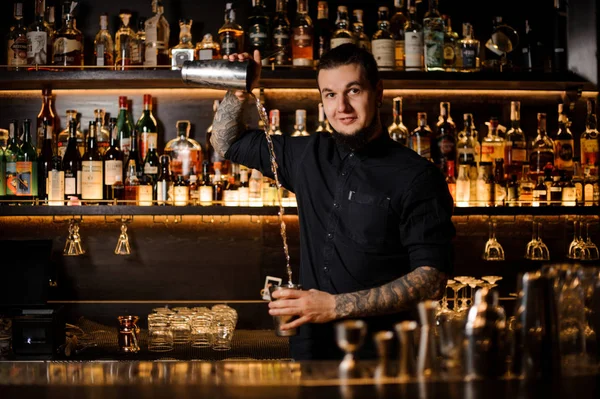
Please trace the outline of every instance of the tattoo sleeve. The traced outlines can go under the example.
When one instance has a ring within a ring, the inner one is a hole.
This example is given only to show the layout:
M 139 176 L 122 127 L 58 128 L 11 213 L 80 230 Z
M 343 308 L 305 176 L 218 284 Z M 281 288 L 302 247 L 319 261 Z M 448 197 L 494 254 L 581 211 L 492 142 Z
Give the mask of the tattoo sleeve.
M 409 309 L 421 301 L 429 299 L 439 299 L 443 294 L 447 281 L 446 274 L 434 268 L 425 266 L 416 269 L 410 273 L 382 286 L 357 292 L 335 295 L 336 304 L 335 313 L 338 318 L 353 317 L 359 317 L 388 314 Z
M 213 123 L 213 130 L 210 141 L 215 150 L 223 158 L 233 142 L 237 140 L 242 132 L 246 129 L 243 120 L 243 111 L 245 102 L 240 101 L 231 91 L 228 91 L 221 103 L 215 115 Z

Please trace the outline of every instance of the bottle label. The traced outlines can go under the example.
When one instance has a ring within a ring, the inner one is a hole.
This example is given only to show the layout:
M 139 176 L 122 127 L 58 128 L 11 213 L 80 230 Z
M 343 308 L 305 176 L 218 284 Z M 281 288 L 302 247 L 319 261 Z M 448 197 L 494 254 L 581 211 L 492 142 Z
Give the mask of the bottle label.
M 199 186 L 199 196 L 200 204 L 204 206 L 209 206 L 212 204 L 213 194 L 213 187 L 209 185 Z
M 249 187 L 239 187 L 238 189 L 239 203 L 240 206 L 248 206 L 249 202 Z
M 29 61 L 29 64 L 38 65 L 47 65 L 48 37 L 47 32 L 32 31 L 27 33 L 27 41 L 28 45 L 27 52 L 27 57 Z
M 502 144 L 496 144 L 487 142 L 483 142 L 481 148 L 481 162 L 495 162 L 495 159 L 504 158 L 504 150 Z
M 7 162 L 5 170 L 6 182 L 6 194 L 9 195 L 13 195 L 13 196 L 17 194 L 17 181 L 18 183 L 16 162 Z
M 16 162 L 16 196 L 28 196 L 37 195 L 37 162 Z
M 555 142 L 556 166 L 559 170 L 572 169 L 573 167 L 573 149 L 574 145 L 573 140 L 560 140 L 556 139 Z
M 144 166 L 144 174 L 149 175 L 157 175 L 158 173 L 158 167 L 156 166 L 152 166 L 148 163 L 147 162 Z
M 462 65 L 463 68 L 468 69 L 477 68 L 477 47 L 465 44 L 464 43 L 461 51 Z
M 453 66 L 455 63 L 455 57 L 456 57 L 454 44 L 449 42 L 444 44 L 443 50 L 444 64 L 448 66 Z
M 55 40 L 53 49 L 54 59 L 55 63 L 65 65 L 75 65 L 82 55 L 81 52 L 82 48 L 82 44 L 80 41 L 73 39 L 69 39 L 65 37 L 60 37 Z
M 311 28 L 303 27 L 294 27 L 293 30 L 293 45 L 296 47 L 312 47 L 313 43 L 313 37 Z
M 278 27 L 273 33 L 273 37 L 274 45 L 277 47 L 286 47 L 289 43 L 290 37 L 288 33 L 284 31 L 281 27 Z
M 166 180 L 162 180 L 157 183 L 157 202 L 159 205 L 170 204 L 173 200 L 173 183 Z
M 331 38 L 330 43 L 330 48 L 332 49 L 343 44 L 349 43 L 353 43 L 354 42 L 352 38 Z
M 47 184 L 48 206 L 60 206 L 64 204 L 65 186 L 64 171 L 53 170 L 49 172 L 47 180 Z
M 17 40 L 8 40 L 8 65 L 13 67 L 26 66 L 27 64 L 27 39 L 25 35 L 21 37 L 17 38 Z
M 81 191 L 82 199 L 103 199 L 103 178 L 102 161 L 82 161 L 82 168 L 81 175 L 82 179 L 81 186 Z
M 454 151 L 455 147 L 455 142 L 451 139 L 446 136 L 441 140 L 439 141 L 438 146 L 439 144 L 440 153 L 445 156 L 450 154 Z
M 600 142 L 598 137 L 594 139 L 581 139 L 580 143 L 581 147 L 582 157 L 582 165 L 594 165 L 598 162 L 599 158 L 600 148 Z
M 575 189 L 576 195 L 576 200 L 578 204 L 582 203 L 583 201 L 583 184 L 580 182 L 574 182 Z
M 267 30 L 267 26 L 260 24 L 253 24 L 249 29 L 249 33 L 248 33 L 250 41 L 250 45 L 255 48 L 263 49 L 266 45 L 268 37 Z
M 124 158 L 128 156 L 130 151 L 131 145 L 131 139 L 129 138 L 121 138 L 120 140 L 119 147 L 123 153 L 124 157 Z
M 510 141 L 506 143 L 507 148 L 510 152 L 510 157 L 509 164 L 518 163 L 516 164 L 521 164 L 527 162 L 527 151 L 526 146 L 527 146 L 526 142 L 522 141 L 518 141 L 510 142 Z
M 178 151 L 174 150 L 170 153 L 172 158 L 171 165 L 172 173 L 177 176 L 178 175 L 188 176 L 195 173 L 199 172 L 201 170 L 200 157 L 201 156 L 200 151 L 186 148 L 184 151 Z
M 444 35 L 443 31 L 425 28 L 424 31 L 425 60 L 425 64 L 427 68 L 439 68 L 443 66 L 444 60 Z
M 157 18 L 154 17 L 147 20 L 145 24 L 145 31 L 146 39 L 145 43 L 144 66 L 156 66 L 158 63 L 157 57 L 158 55 L 157 47 L 158 49 L 158 43 Z
M 77 177 L 65 176 L 64 183 L 65 181 L 65 187 L 64 191 L 66 196 L 69 195 L 76 195 L 77 193 Z
M 152 206 L 153 196 L 153 186 L 151 185 L 141 184 L 138 188 L 138 197 L 139 205 L 142 206 Z
M 430 144 L 430 138 L 424 138 L 420 136 L 415 135 L 411 137 L 411 148 L 416 152 L 423 157 L 428 159 L 431 157 Z
M 576 202 L 577 198 L 576 191 L 575 187 L 564 187 L 562 191 L 562 205 L 565 206 L 576 206 Z
M 123 169 L 123 162 L 120 160 L 106 160 L 105 163 L 105 180 L 104 185 L 114 185 L 117 176 L 121 177 L 122 181 Z
M 594 188 L 593 184 L 587 182 L 584 186 L 584 191 L 583 195 L 584 195 L 585 206 L 589 206 L 593 205 L 594 201 Z
M 423 37 L 422 33 L 418 32 L 411 32 L 405 31 L 405 69 L 421 69 L 423 66 L 423 54 L 424 50 L 423 45 Z
M 402 36 L 401 40 L 400 38 L 395 39 L 395 61 L 396 67 L 400 69 L 404 68 L 405 50 L 405 46 L 404 33 L 405 32 L 401 31 L 399 32 L 403 35 Z
M 456 200 L 458 206 L 467 206 L 469 201 L 470 195 L 470 180 L 463 180 L 459 179 L 456 184 Z
M 105 61 L 104 57 L 105 47 L 103 43 L 100 43 L 96 45 L 96 66 L 105 66 Z
M 372 41 L 372 52 L 375 59 L 379 68 L 393 68 L 395 65 L 395 44 L 394 39 L 378 39 Z
M 187 186 L 175 186 L 174 189 L 174 202 L 175 206 L 186 206 L 188 205 L 189 193 L 189 187 Z
M 460 165 L 464 164 L 468 165 L 471 164 L 475 162 L 475 150 L 472 148 L 465 148 L 463 149 L 459 148 L 458 151 L 458 157 L 457 157 L 459 166 Z
M 141 132 L 140 149 L 140 155 L 142 160 L 144 160 L 148 151 L 148 149 L 152 146 L 157 149 L 157 144 L 158 136 L 157 132 Z
M 477 183 L 477 206 L 484 206 L 489 205 L 493 198 L 493 184 L 487 183 L 483 181 L 479 180 Z

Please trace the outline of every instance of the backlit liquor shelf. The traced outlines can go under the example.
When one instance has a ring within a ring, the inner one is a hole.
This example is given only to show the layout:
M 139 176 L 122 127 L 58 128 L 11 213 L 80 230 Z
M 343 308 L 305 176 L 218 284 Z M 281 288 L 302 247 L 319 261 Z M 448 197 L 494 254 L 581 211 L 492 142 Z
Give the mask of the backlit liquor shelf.
M 571 72 L 557 73 L 513 72 L 489 72 L 483 71 L 470 73 L 452 72 L 425 72 L 381 71 L 380 75 L 384 82 L 386 89 L 412 89 L 435 90 L 445 89 L 466 90 L 472 89 L 483 90 L 519 90 L 581 92 L 599 90 L 594 84 Z M 114 87 L 123 89 L 146 88 L 192 88 L 181 80 L 181 70 L 161 69 L 152 70 L 136 69 L 124 71 L 114 71 L 89 67 L 57 71 L 48 70 L 26 71 L 8 71 L 0 66 L 0 90 L 39 90 L 43 87 L 50 87 L 54 89 L 104 89 Z M 316 89 L 316 71 L 311 68 L 300 69 L 280 68 L 271 69 L 263 66 L 261 77 L 261 85 L 266 88 L 307 88 Z
M 178 216 L 193 215 L 221 216 L 236 215 L 261 216 L 277 216 L 279 212 L 279 206 L 265 206 L 261 207 L 249 206 L 153 206 L 118 205 L 61 206 L 34 205 L 30 203 L 22 203 L 18 205 L 1 204 L 0 209 L 0 217 L 21 216 L 72 216 L 135 215 L 174 215 Z M 505 206 L 495 207 L 455 207 L 454 216 L 558 216 L 567 215 L 600 216 L 600 206 L 542 206 L 538 207 L 526 206 L 509 207 Z M 284 207 L 284 215 L 298 215 L 297 207 Z

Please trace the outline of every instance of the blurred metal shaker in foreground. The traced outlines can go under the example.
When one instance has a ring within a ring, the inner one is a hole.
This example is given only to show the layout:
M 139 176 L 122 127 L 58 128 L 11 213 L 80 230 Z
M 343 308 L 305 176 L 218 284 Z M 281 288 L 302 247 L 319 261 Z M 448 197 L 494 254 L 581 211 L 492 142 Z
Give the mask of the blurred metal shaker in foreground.
M 416 341 L 417 321 L 404 321 L 395 325 L 396 332 L 400 341 L 400 361 L 398 378 L 403 382 L 415 377 L 416 370 L 415 361 L 415 355 L 414 346 Z
M 465 330 L 465 336 L 467 341 L 466 362 L 466 379 L 488 378 L 500 377 L 505 373 L 506 351 L 506 317 L 504 309 L 499 305 L 498 291 L 482 288 L 475 293 L 474 305 L 469 309 Z
M 439 376 L 440 366 L 439 368 L 438 353 L 436 339 L 434 332 L 435 324 L 435 315 L 438 305 L 438 301 L 429 300 L 418 303 L 418 311 L 421 324 L 421 332 L 420 336 L 418 357 L 417 364 L 417 372 L 419 377 L 434 378 Z
M 243 90 L 250 92 L 252 87 L 252 83 L 257 80 L 259 72 L 255 62 L 252 60 L 239 61 L 219 60 L 196 60 L 194 61 L 185 61 L 181 71 L 182 80 L 186 83 L 207 88 L 227 90 Z

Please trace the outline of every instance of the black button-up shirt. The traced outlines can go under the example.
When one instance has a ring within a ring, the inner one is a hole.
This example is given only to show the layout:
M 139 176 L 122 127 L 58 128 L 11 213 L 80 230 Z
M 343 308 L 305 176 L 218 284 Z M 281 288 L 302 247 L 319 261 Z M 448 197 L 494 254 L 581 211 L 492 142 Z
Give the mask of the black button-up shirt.
M 354 152 L 339 144 L 327 133 L 317 133 L 309 137 L 272 136 L 277 161 L 279 166 L 278 175 L 281 185 L 296 194 L 300 228 L 300 283 L 304 289 L 315 289 L 334 294 L 353 292 L 373 288 L 390 282 L 421 266 L 429 266 L 451 274 L 453 257 L 452 242 L 455 232 L 452 220 L 453 201 L 442 174 L 434 165 L 411 150 L 393 141 L 384 131 L 377 139 L 370 141 L 364 149 Z M 298 336 L 291 338 L 292 354 L 296 359 L 337 358 L 340 354 L 336 347 L 331 323 L 323 325 L 312 324 L 301 326 Z M 260 171 L 266 176 L 273 178 L 267 141 L 262 129 L 245 132 L 230 148 L 226 155 L 232 161 Z M 403 315 L 365 318 L 371 333 L 384 329 L 393 329 L 393 324 L 401 320 Z

